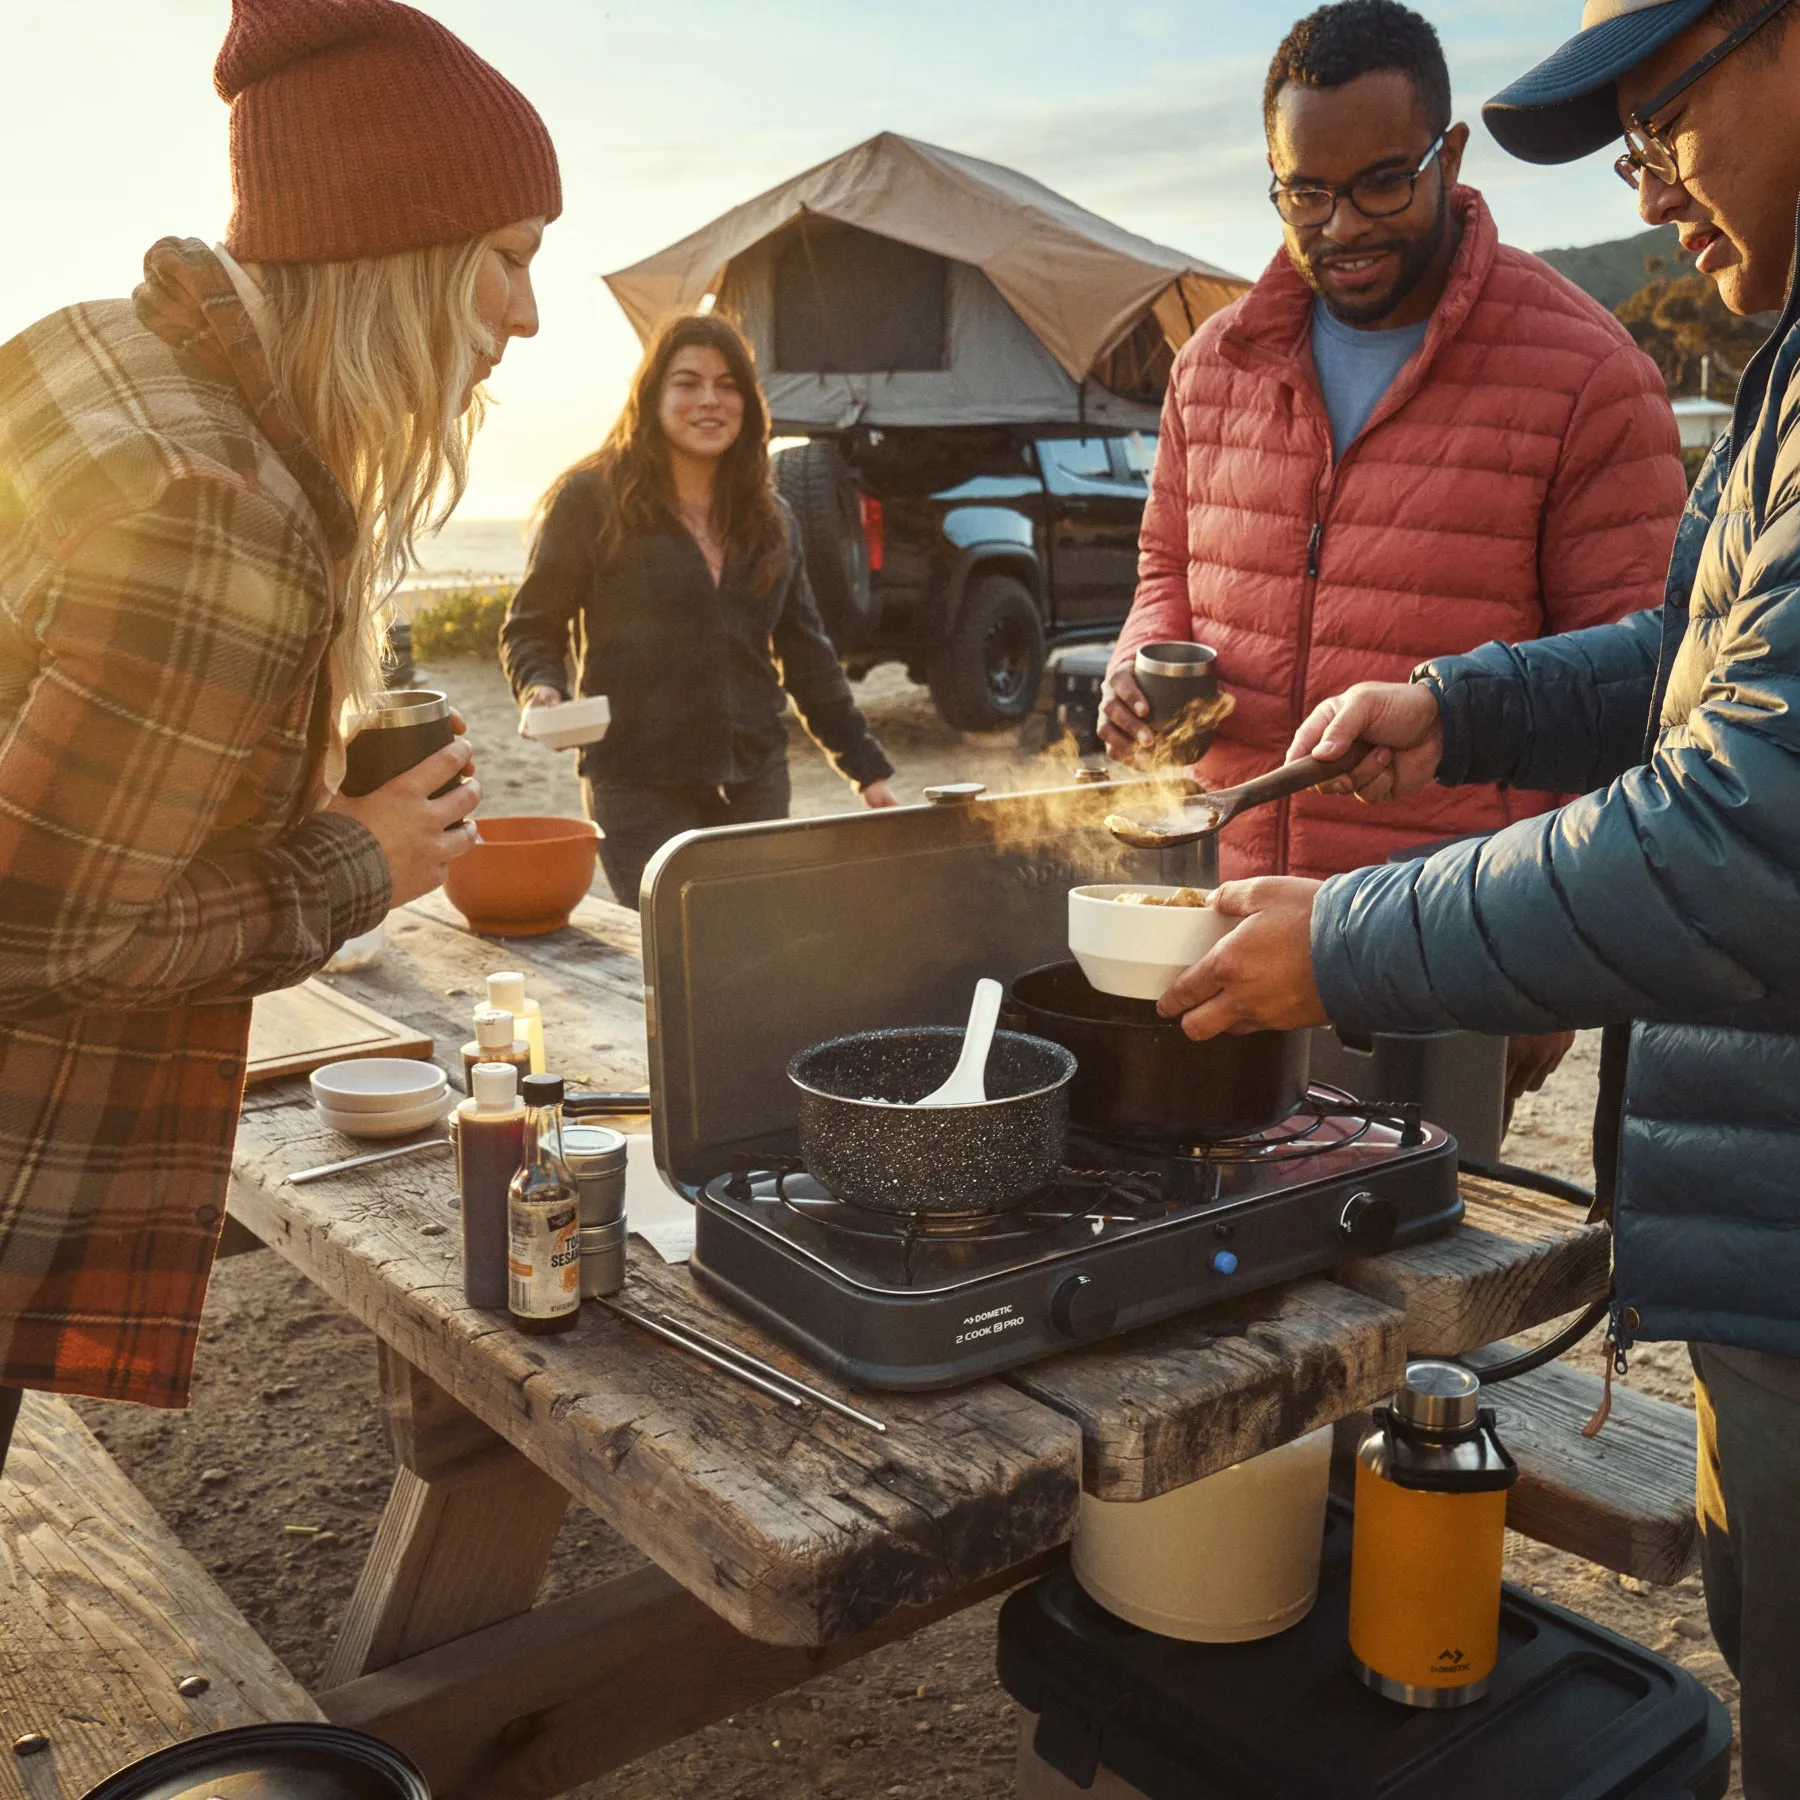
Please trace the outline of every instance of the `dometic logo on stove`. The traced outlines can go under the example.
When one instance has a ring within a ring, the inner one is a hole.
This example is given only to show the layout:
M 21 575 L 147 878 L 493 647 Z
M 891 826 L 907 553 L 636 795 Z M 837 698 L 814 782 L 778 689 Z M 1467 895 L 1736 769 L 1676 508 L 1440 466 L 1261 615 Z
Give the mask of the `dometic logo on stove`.
M 1007 1330 L 1022 1326 L 1025 1322 L 1024 1316 L 1018 1313 L 1014 1305 L 1009 1303 L 970 1316 L 961 1321 L 962 1327 L 954 1340 L 955 1345 L 962 1345 L 997 1335 Z

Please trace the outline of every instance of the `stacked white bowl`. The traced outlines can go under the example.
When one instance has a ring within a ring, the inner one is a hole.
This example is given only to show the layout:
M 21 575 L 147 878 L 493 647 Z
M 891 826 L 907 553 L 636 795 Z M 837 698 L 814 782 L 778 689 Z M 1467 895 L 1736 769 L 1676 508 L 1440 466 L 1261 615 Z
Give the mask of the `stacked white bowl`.
M 368 1138 L 398 1137 L 420 1131 L 443 1120 L 456 1100 L 443 1070 L 428 1062 L 395 1058 L 368 1058 L 327 1064 L 311 1073 L 310 1084 L 317 1109 L 327 1124 L 348 1136 Z

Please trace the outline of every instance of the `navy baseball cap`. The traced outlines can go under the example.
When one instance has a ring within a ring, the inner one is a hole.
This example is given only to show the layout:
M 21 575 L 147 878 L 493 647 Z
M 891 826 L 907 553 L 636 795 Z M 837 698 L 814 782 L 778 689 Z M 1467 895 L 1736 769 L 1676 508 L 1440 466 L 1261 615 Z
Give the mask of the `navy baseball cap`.
M 1622 138 L 1622 128 L 1616 107 L 1617 78 L 1660 49 L 1710 9 L 1715 0 L 1585 0 L 1580 31 L 1552 55 L 1487 102 L 1481 110 L 1485 124 L 1502 147 L 1521 160 L 1549 165 L 1575 160 Z

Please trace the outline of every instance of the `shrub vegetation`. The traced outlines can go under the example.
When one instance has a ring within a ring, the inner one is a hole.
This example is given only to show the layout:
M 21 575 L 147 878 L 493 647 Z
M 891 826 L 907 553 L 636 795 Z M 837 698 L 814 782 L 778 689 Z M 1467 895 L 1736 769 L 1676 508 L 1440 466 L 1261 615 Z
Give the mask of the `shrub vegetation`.
M 411 624 L 413 656 L 427 661 L 458 656 L 477 656 L 495 660 L 499 651 L 499 632 L 514 590 L 510 585 L 500 584 L 447 591 L 434 597 L 428 609 L 414 614 Z

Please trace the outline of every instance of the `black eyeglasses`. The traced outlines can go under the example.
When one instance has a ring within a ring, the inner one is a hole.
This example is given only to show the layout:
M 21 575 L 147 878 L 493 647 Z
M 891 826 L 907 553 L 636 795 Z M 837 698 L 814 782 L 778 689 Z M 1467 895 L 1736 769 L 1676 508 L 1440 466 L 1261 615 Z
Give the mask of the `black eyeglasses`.
M 1631 114 L 1625 133 L 1626 150 L 1613 162 L 1614 171 L 1634 190 L 1638 189 L 1645 170 L 1665 185 L 1680 184 L 1675 148 L 1648 122 L 1743 44 L 1788 5 L 1791 0 L 1773 0 Z
M 1367 219 L 1383 218 L 1403 212 L 1412 204 L 1417 182 L 1442 149 L 1449 128 L 1439 134 L 1416 166 L 1409 170 L 1387 170 L 1359 175 L 1351 183 L 1339 186 L 1322 185 L 1286 186 L 1272 178 L 1268 196 L 1285 222 L 1296 227 L 1314 227 L 1328 224 L 1335 214 L 1339 201 L 1345 199 Z

